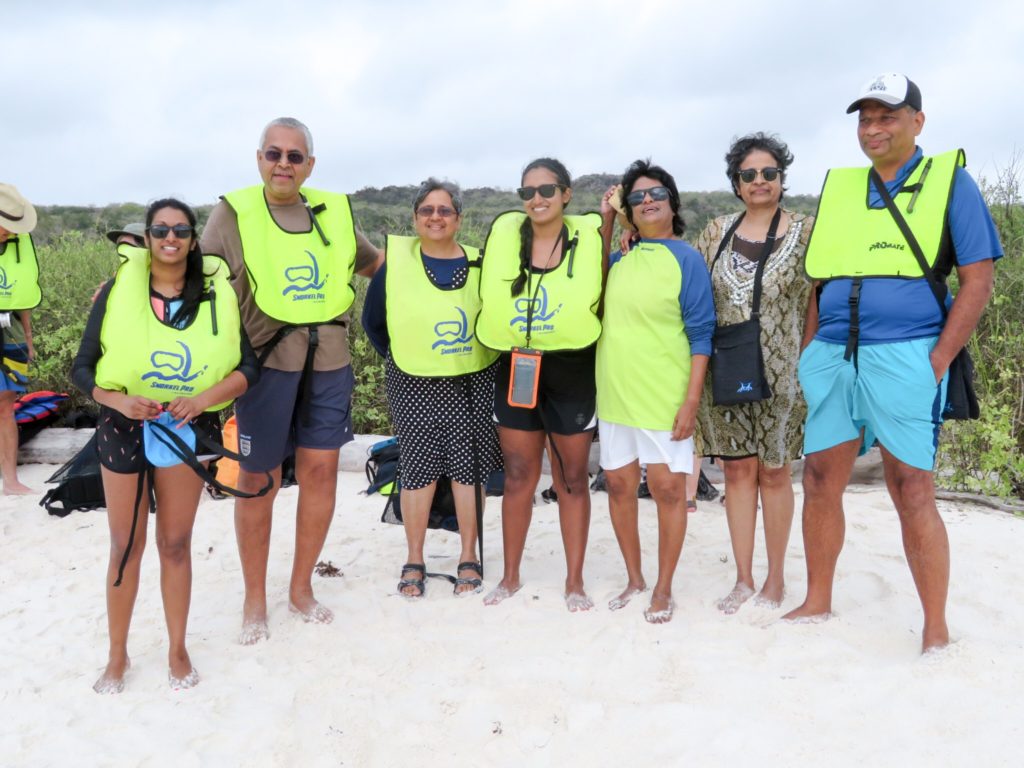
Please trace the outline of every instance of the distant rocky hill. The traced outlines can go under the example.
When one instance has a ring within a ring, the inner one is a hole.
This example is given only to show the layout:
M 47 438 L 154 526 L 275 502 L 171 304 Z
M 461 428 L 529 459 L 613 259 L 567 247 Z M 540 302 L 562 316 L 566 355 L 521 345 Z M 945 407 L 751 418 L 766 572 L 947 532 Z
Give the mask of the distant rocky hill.
M 39 243 L 48 243 L 64 231 L 77 231 L 100 238 L 107 231 L 144 218 L 145 206 L 135 203 L 123 203 L 100 207 L 78 206 L 38 206 L 39 224 L 34 236 Z M 381 244 L 387 232 L 408 233 L 412 225 L 411 203 L 417 189 L 415 185 L 364 188 L 352 194 L 353 207 L 359 227 L 375 242 Z M 503 211 L 520 208 L 521 203 L 514 190 L 488 187 L 477 187 L 464 189 L 465 211 L 463 229 L 465 242 L 480 246 L 493 217 Z M 729 191 L 693 192 L 680 192 L 681 204 L 688 237 L 695 237 L 710 218 L 739 209 L 740 203 Z M 573 211 L 598 210 L 602 193 L 620 177 L 612 174 L 587 174 L 577 178 L 574 183 Z M 806 213 L 813 213 L 818 202 L 815 196 L 797 195 L 786 198 L 787 208 Z M 196 208 L 201 226 L 205 222 L 212 206 L 207 205 Z

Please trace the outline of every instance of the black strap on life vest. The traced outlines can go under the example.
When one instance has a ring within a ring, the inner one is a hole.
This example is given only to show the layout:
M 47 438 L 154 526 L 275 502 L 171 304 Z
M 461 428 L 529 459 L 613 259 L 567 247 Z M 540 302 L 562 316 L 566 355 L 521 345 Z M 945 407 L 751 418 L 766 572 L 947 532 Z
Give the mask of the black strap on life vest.
M 242 491 L 218 481 L 213 473 L 199 461 L 194 450 L 170 427 L 164 424 L 153 422 L 151 427 L 156 438 L 171 450 L 174 455 L 193 470 L 207 485 L 211 485 L 223 493 L 241 498 L 253 498 L 265 496 L 273 487 L 273 478 L 269 472 L 265 472 L 267 482 L 260 490 L 253 493 Z M 145 468 L 138 473 L 138 481 L 128 542 L 118 570 L 117 578 L 113 586 L 118 587 L 122 581 L 124 571 L 131 553 L 138 525 L 139 512 L 145 486 L 148 480 L 148 499 L 147 510 L 152 511 L 156 509 L 154 482 L 154 467 L 147 462 Z M 197 445 L 201 445 L 206 452 L 238 462 L 243 460 L 242 456 L 226 448 L 214 440 L 201 429 L 193 427 Z
M 849 312 L 849 331 L 843 359 L 849 361 L 853 359 L 855 370 L 858 366 L 857 350 L 858 352 L 860 327 L 859 322 L 859 308 L 862 278 L 853 278 L 851 284 L 850 294 L 848 298 Z
M 258 358 L 259 367 L 262 369 L 273 350 L 284 338 L 299 328 L 307 328 L 309 332 L 309 339 L 299 385 L 300 394 L 298 404 L 303 425 L 308 427 L 311 419 L 310 408 L 315 357 L 319 342 L 318 328 L 324 325 L 334 325 L 345 326 L 340 320 L 333 320 L 329 322 L 303 325 L 284 325 L 280 327 L 262 349 Z
M 128 539 L 122 559 L 119 565 L 117 577 L 113 585 L 118 588 L 122 582 L 124 572 L 132 550 L 138 524 L 139 512 L 148 479 L 147 512 L 155 510 L 155 498 L 153 486 L 153 466 L 148 465 L 138 473 L 137 488 L 133 506 L 132 521 Z

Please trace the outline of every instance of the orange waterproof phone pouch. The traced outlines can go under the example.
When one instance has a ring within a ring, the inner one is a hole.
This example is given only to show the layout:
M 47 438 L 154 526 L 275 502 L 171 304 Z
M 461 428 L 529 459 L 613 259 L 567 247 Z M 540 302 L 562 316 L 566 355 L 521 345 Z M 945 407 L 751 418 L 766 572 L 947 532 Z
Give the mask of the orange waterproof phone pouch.
M 512 351 L 511 360 L 511 369 L 508 393 L 508 404 L 513 407 L 530 408 L 536 407 L 540 375 L 542 351 L 536 349 L 515 347 Z

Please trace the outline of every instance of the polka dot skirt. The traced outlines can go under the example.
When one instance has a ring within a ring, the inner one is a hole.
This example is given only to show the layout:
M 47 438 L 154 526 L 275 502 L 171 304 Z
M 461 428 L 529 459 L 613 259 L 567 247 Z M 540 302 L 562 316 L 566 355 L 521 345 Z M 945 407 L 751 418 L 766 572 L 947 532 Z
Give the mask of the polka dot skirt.
M 494 366 L 473 374 L 444 378 L 417 377 L 404 373 L 397 367 L 389 354 L 386 360 L 385 385 L 395 431 L 398 436 L 401 451 L 400 478 L 402 487 L 411 490 L 425 487 L 443 476 L 468 486 L 474 483 L 474 443 L 478 452 L 481 482 L 485 482 L 490 472 L 502 466 L 500 448 L 493 419 Z

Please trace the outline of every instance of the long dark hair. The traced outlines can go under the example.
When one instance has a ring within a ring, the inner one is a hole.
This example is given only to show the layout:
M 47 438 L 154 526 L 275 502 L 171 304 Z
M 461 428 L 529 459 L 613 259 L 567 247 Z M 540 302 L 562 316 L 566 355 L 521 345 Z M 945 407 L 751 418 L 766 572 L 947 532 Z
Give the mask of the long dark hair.
M 680 199 L 676 183 L 672 175 L 660 166 L 652 164 L 649 158 L 645 160 L 639 159 L 629 165 L 622 178 L 622 202 L 626 216 L 629 222 L 633 225 L 633 210 L 627 199 L 639 177 L 652 178 L 668 189 L 670 207 L 673 213 L 672 225 L 673 233 L 678 237 L 682 236 L 685 230 L 685 224 L 680 214 Z
M 181 298 L 182 303 L 170 319 L 171 324 L 180 327 L 186 326 L 194 320 L 204 293 L 203 261 L 196 230 L 197 218 L 193 210 L 186 203 L 174 198 L 164 198 L 152 202 L 148 207 L 145 218 L 145 225 L 147 234 L 157 212 L 162 209 L 169 208 L 179 211 L 185 215 L 193 231 L 191 244 L 186 259 L 185 283 Z
M 511 295 L 515 297 L 521 295 L 525 288 L 529 272 L 532 252 L 533 229 L 531 220 L 527 216 L 521 225 L 520 230 L 519 274 L 511 287 Z M 558 184 L 566 189 L 572 188 L 571 176 L 568 170 L 558 159 L 543 157 L 534 160 L 524 167 L 521 176 L 521 185 L 529 171 L 539 168 L 543 168 L 553 173 L 556 177 Z

